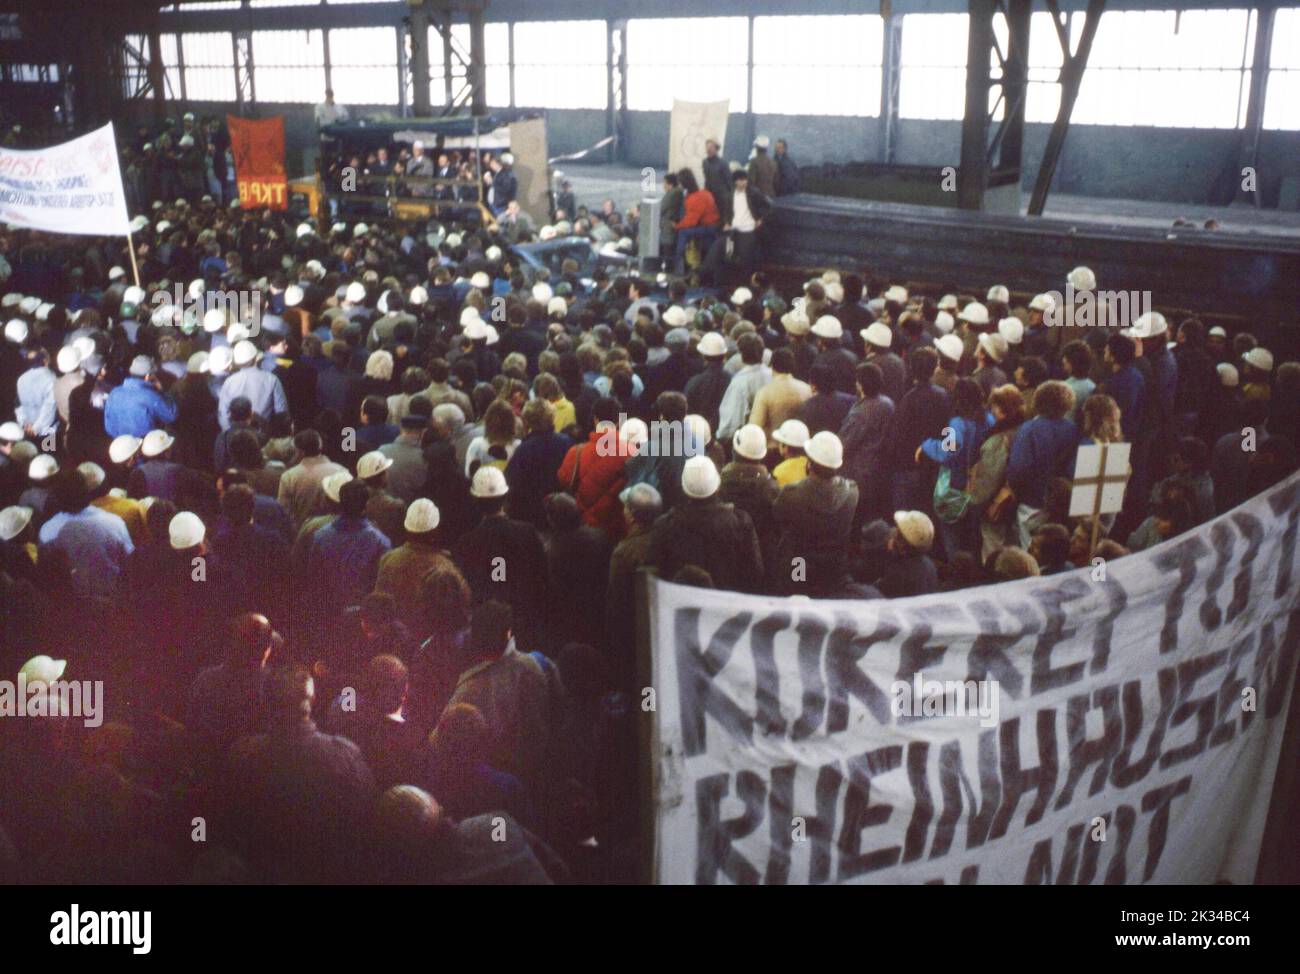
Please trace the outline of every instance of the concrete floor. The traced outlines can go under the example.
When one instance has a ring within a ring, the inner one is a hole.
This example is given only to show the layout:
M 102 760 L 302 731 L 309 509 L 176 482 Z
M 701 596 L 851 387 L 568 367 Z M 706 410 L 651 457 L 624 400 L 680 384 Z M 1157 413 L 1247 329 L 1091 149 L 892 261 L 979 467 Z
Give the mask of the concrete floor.
M 1045 215 L 1055 218 L 1099 223 L 1170 228 L 1175 219 L 1182 218 L 1201 223 L 1208 219 L 1216 219 L 1226 229 L 1300 237 L 1300 212 L 1255 209 L 1249 206 L 1222 207 L 1064 195 L 1049 196 Z M 571 179 L 578 203 L 597 210 L 606 198 L 613 199 L 620 211 L 641 198 L 642 168 L 619 164 L 560 164 L 556 167 Z M 660 175 L 656 173 L 656 195 Z

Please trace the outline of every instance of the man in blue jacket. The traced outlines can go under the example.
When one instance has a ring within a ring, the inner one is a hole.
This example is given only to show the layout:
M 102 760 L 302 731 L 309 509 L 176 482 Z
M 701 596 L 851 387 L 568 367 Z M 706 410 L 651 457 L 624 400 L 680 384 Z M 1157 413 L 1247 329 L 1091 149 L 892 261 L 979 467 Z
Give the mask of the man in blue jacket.
M 1070 419 L 1074 406 L 1074 393 L 1064 382 L 1048 381 L 1038 387 L 1034 397 L 1036 416 L 1021 426 L 1013 441 L 1007 468 L 1007 482 L 1018 500 L 1017 519 L 1021 547 L 1027 550 L 1034 532 L 1047 521 L 1047 513 L 1043 510 L 1048 483 L 1054 477 L 1070 475 L 1078 441 L 1078 431 Z
M 176 421 L 179 409 L 175 401 L 161 392 L 161 387 L 156 376 L 153 362 L 149 357 L 141 355 L 132 360 L 129 377 L 108 395 L 104 409 L 104 428 L 109 437 L 128 435 L 141 439 L 152 430 Z

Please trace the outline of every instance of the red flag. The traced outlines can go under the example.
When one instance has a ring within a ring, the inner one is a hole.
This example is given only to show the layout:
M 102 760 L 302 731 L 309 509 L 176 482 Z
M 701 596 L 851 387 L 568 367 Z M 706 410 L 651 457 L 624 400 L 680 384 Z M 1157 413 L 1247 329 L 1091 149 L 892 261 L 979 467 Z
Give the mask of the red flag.
M 285 159 L 284 116 L 277 116 L 267 119 L 246 119 L 227 114 L 227 120 L 241 208 L 267 207 L 274 210 L 286 210 L 288 199 Z

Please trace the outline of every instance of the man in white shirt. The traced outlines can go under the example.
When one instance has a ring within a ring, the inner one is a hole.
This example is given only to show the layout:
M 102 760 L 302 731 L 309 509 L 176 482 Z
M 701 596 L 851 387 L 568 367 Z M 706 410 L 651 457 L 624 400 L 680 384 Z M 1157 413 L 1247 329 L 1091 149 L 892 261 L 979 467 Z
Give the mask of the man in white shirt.
M 735 271 L 741 279 L 747 280 L 752 272 L 757 268 L 759 256 L 758 231 L 771 206 L 769 202 L 756 187 L 751 187 L 746 170 L 740 169 L 733 174 L 732 213 L 730 222 L 724 227 L 724 231 L 730 232 L 734 243 L 732 262 Z
M 237 370 L 226 379 L 221 388 L 218 404 L 218 421 L 223 430 L 228 429 L 231 421 L 229 411 L 231 401 L 240 396 L 248 398 L 255 413 L 266 420 L 275 414 L 288 412 L 287 398 L 280 379 L 273 373 L 257 368 L 257 351 L 252 342 L 246 339 L 238 342 L 233 351 L 233 360 Z
M 335 104 L 333 89 L 327 89 L 325 93 L 325 102 L 315 106 L 315 120 L 318 128 L 349 120 L 348 110 L 343 106 Z

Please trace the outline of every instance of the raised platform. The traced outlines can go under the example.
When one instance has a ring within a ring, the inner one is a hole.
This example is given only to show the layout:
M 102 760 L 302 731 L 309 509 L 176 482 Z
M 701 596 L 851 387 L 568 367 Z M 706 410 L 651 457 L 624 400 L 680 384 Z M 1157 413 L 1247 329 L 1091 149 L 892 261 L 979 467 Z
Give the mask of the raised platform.
M 904 282 L 924 282 L 978 293 L 994 282 L 1022 292 L 1062 288 L 1069 269 L 1082 264 L 1093 269 L 1103 290 L 1150 291 L 1154 305 L 1295 326 L 1300 319 L 1300 234 L 1231 229 L 1175 229 L 1136 222 L 1006 216 L 932 207 L 884 203 L 803 194 L 779 200 L 768 222 L 767 258 L 774 264 L 787 267 L 863 266 L 871 274 Z

